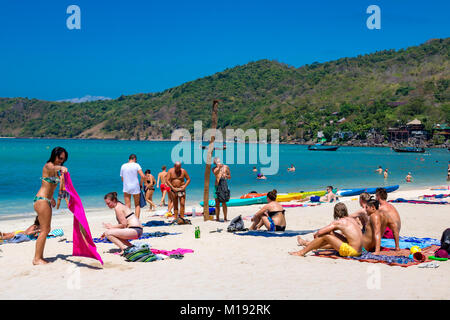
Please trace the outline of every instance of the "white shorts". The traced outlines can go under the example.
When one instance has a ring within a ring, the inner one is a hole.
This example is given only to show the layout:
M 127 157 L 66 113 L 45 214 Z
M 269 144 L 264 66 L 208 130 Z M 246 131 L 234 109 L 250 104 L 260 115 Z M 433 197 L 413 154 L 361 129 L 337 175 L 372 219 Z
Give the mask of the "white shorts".
M 129 186 L 124 185 L 123 190 L 124 193 L 127 193 L 133 195 L 140 194 L 140 187 L 139 185 Z

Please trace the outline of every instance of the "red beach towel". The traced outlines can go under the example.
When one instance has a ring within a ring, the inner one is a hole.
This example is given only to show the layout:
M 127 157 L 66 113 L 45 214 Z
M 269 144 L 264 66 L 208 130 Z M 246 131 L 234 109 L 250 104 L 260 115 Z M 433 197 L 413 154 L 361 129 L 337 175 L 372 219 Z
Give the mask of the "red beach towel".
M 423 262 L 413 261 L 415 262 L 410 262 L 406 264 L 401 264 L 393 262 L 376 260 L 374 259 L 354 259 L 350 257 L 343 257 L 339 255 L 337 251 L 330 249 L 325 249 L 319 250 L 314 251 L 316 257 L 324 257 L 328 258 L 337 259 L 356 260 L 360 262 L 377 263 L 381 263 L 392 266 L 409 267 L 415 265 L 421 264 Z M 400 251 L 396 251 L 392 249 L 382 248 L 383 254 L 385 256 L 399 256 L 408 257 L 410 253 L 410 249 L 401 249 Z M 433 255 L 435 251 L 439 248 L 439 246 L 433 245 L 422 249 L 422 254 L 426 257 Z M 430 259 L 426 258 L 425 262 L 431 261 Z
M 86 218 L 84 209 L 81 200 L 72 184 L 71 178 L 69 173 L 65 173 L 64 176 L 65 183 L 65 187 L 67 191 L 70 195 L 69 206 L 69 210 L 74 214 L 73 235 L 73 256 L 79 256 L 93 258 L 98 260 L 103 266 L 103 261 L 98 253 L 90 232 L 90 229 Z

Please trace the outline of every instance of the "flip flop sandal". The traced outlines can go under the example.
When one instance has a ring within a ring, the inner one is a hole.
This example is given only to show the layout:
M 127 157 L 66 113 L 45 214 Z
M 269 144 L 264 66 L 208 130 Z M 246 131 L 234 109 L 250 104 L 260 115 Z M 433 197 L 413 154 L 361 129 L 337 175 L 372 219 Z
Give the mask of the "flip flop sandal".
M 439 266 L 440 265 L 434 262 L 427 262 L 429 263 L 424 263 L 419 265 L 418 267 L 421 268 L 438 268 Z
M 172 254 L 174 255 L 170 255 L 169 258 L 179 259 L 183 259 L 184 257 L 184 255 L 180 254 Z

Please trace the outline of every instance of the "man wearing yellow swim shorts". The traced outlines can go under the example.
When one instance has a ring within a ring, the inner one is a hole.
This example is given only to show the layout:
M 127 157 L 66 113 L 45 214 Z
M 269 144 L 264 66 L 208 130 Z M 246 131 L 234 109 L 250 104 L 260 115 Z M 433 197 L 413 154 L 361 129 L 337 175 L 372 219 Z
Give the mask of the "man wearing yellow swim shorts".
M 358 252 L 352 247 L 347 243 L 343 242 L 345 243 L 342 243 L 339 249 L 339 255 L 344 257 L 353 256 L 360 256 L 362 252 Z
M 356 219 L 349 217 L 347 209 L 344 203 L 340 202 L 335 205 L 334 210 L 334 221 L 328 225 L 322 228 L 314 234 L 314 240 L 310 241 L 306 241 L 299 236 L 297 238 L 298 244 L 305 247 L 301 250 L 296 252 L 289 252 L 289 254 L 303 257 L 310 251 L 318 249 L 334 249 L 338 251 L 340 255 L 345 257 L 352 256 L 360 256 L 362 251 L 362 245 L 363 237 L 360 225 L 357 223 Z M 335 232 L 340 230 L 340 233 Z

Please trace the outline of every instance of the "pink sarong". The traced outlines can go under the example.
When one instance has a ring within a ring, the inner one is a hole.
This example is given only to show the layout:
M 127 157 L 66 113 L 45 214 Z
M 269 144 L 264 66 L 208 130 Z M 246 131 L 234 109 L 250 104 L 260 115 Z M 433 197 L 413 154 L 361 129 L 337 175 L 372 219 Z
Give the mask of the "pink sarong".
M 64 174 L 65 187 L 67 191 L 70 195 L 69 206 L 69 210 L 74 214 L 73 235 L 73 256 L 79 256 L 93 258 L 98 260 L 103 266 L 103 261 L 98 253 L 90 232 L 89 226 L 86 218 L 84 209 L 81 200 L 72 184 L 69 172 Z
M 195 252 L 191 249 L 187 249 L 179 248 L 178 249 L 172 250 L 171 251 L 165 250 L 151 249 L 151 252 L 154 254 L 163 254 L 169 256 L 175 254 L 180 254 L 184 255 L 186 253 L 191 253 Z

